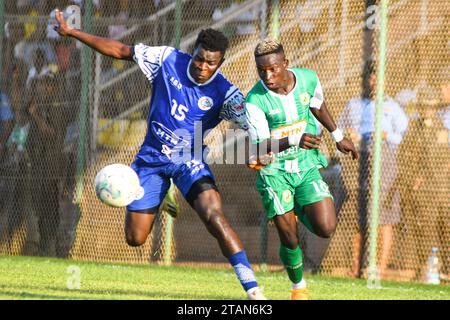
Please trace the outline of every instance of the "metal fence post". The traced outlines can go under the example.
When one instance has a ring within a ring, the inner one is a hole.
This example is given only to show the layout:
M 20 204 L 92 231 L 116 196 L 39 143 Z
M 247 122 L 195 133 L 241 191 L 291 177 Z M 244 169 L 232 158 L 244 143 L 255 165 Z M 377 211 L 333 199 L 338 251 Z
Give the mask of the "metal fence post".
M 379 63 L 377 71 L 377 90 L 376 107 L 375 130 L 375 138 L 373 166 L 373 173 L 372 188 L 373 194 L 370 227 L 369 267 L 367 287 L 372 288 L 379 288 L 380 284 L 379 281 L 380 277 L 377 266 L 377 248 L 378 228 L 379 206 L 379 198 L 381 171 L 381 144 L 382 140 L 381 133 L 381 119 L 383 110 L 384 98 L 384 83 L 385 71 L 387 22 L 387 0 L 381 0 L 381 7 L 380 11 L 381 15 L 380 23 L 379 50 Z
M 167 218 L 165 227 L 164 248 L 163 253 L 164 251 L 163 261 L 165 265 L 171 265 L 173 258 L 173 250 L 172 246 L 173 236 L 173 231 L 174 219 L 171 215 L 167 214 L 166 216 Z M 182 0 L 177 0 L 175 10 L 175 47 L 179 49 L 181 36 L 182 12 Z M 168 191 L 170 193 L 174 193 L 176 188 L 171 187 Z M 173 195 L 171 199 L 176 199 Z M 171 179 L 171 185 L 173 182 Z
M 91 63 L 90 62 L 91 52 L 88 46 L 84 45 L 82 51 L 82 58 L 81 65 L 82 73 L 82 79 L 80 101 L 79 124 L 79 136 L 77 157 L 76 176 L 76 187 L 75 200 L 76 204 L 80 204 L 84 188 L 84 178 L 85 152 L 87 120 L 89 104 L 89 84 L 91 72 L 90 67 Z M 92 0 L 88 0 L 85 2 L 84 23 L 84 30 L 89 33 L 91 32 L 92 12 L 93 5 Z

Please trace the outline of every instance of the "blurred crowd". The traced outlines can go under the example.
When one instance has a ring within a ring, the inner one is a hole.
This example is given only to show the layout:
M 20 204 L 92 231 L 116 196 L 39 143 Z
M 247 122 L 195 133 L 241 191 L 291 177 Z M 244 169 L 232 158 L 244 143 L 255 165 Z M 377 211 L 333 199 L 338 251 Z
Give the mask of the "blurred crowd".
M 6 15 L 16 15 L 18 19 L 8 19 L 5 26 L 1 90 L 2 94 L 2 110 L 8 110 L 10 126 L 0 126 L 1 138 L 0 160 L 1 184 L 0 208 L 3 220 L 0 236 L 1 244 L 5 245 L 8 252 L 18 251 L 11 246 L 22 246 L 22 251 L 29 254 L 50 255 L 63 257 L 68 256 L 74 231 L 64 227 L 68 223 L 74 224 L 76 209 L 64 211 L 60 207 L 68 207 L 71 202 L 74 185 L 77 134 L 76 129 L 79 101 L 79 86 L 72 85 L 80 82 L 80 52 L 73 41 L 56 37 L 50 27 L 50 9 L 56 3 L 61 4 L 61 1 L 19 1 L 6 1 Z M 36 228 L 37 230 L 28 230 L 28 234 L 36 235 L 35 238 L 23 236 L 20 230 Z M 30 208 L 34 213 L 34 220 L 26 219 Z M 72 215 L 70 221 L 60 219 L 66 214 Z

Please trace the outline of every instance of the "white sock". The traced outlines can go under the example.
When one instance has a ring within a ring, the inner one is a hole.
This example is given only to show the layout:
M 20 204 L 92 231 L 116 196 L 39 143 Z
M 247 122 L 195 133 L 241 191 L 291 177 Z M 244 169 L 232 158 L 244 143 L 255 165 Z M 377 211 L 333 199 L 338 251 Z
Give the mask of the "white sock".
M 247 292 L 247 294 L 251 294 L 255 291 L 259 289 L 259 287 L 255 286 L 257 287 L 254 287 L 252 288 L 245 292 Z
M 295 284 L 296 283 L 292 283 L 292 289 L 301 289 L 306 288 L 306 282 L 303 278 L 299 283 Z

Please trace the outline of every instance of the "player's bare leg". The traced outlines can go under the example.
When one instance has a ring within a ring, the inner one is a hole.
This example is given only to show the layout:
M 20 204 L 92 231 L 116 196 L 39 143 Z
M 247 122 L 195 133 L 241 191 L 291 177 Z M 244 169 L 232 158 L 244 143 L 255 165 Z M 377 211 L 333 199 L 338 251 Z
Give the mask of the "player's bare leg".
M 299 242 L 297 223 L 297 219 L 296 218 L 293 210 L 283 215 L 274 216 L 273 220 L 276 227 L 279 235 L 280 241 L 283 245 L 290 249 L 294 249 L 298 246 Z
M 217 239 L 223 255 L 227 258 L 238 252 L 243 250 L 243 245 L 240 239 L 236 233 L 232 228 L 223 214 L 220 194 L 215 189 L 210 189 L 200 193 L 194 203 L 194 208 L 197 213 L 209 232 Z
M 302 254 L 299 245 L 299 241 L 297 224 L 297 220 L 293 210 L 283 215 L 279 215 L 274 218 L 274 222 L 277 228 L 281 243 L 280 252 L 280 256 L 282 261 L 285 266 L 292 284 L 292 289 L 291 299 L 307 299 L 308 294 L 303 276 Z M 325 238 L 331 237 L 335 230 L 337 222 L 334 204 L 331 198 L 327 198 L 320 201 L 312 203 L 303 207 L 303 210 L 314 233 L 319 236 Z
M 155 209 L 152 209 L 140 212 L 136 211 L 127 211 L 126 215 L 125 224 L 125 231 L 126 241 L 128 245 L 133 246 L 139 246 L 145 243 L 146 240 L 152 229 L 157 210 Z
M 292 284 L 291 299 L 294 300 L 307 300 L 309 295 L 306 287 L 306 283 L 303 277 L 303 270 L 302 253 L 299 245 L 299 241 L 297 220 L 293 210 L 282 215 L 278 215 L 273 218 L 274 223 L 277 229 L 281 243 L 280 248 L 280 258 L 285 267 Z
M 320 237 L 325 238 L 330 238 L 334 232 L 336 228 L 337 222 L 336 213 L 333 201 L 331 198 L 326 198 L 322 200 L 305 206 L 304 205 L 303 210 L 312 226 L 315 234 Z
M 222 204 L 220 195 L 214 188 L 200 192 L 193 203 L 193 207 L 205 225 L 210 234 L 214 236 L 218 242 L 223 255 L 228 259 L 244 289 L 247 293 L 248 298 L 252 300 L 264 300 L 266 299 L 257 285 L 256 279 L 249 263 L 242 243 L 238 235 L 230 225 L 222 210 Z

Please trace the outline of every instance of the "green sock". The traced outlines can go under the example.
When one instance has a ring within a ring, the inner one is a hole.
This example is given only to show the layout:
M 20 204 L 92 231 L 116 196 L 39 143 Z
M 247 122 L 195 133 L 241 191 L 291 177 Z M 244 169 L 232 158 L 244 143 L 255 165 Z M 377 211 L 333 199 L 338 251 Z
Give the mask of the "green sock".
M 302 279 L 303 273 L 302 252 L 299 246 L 295 249 L 290 249 L 281 244 L 280 249 L 280 257 L 285 267 L 288 274 L 290 280 L 295 284 L 299 283 Z

